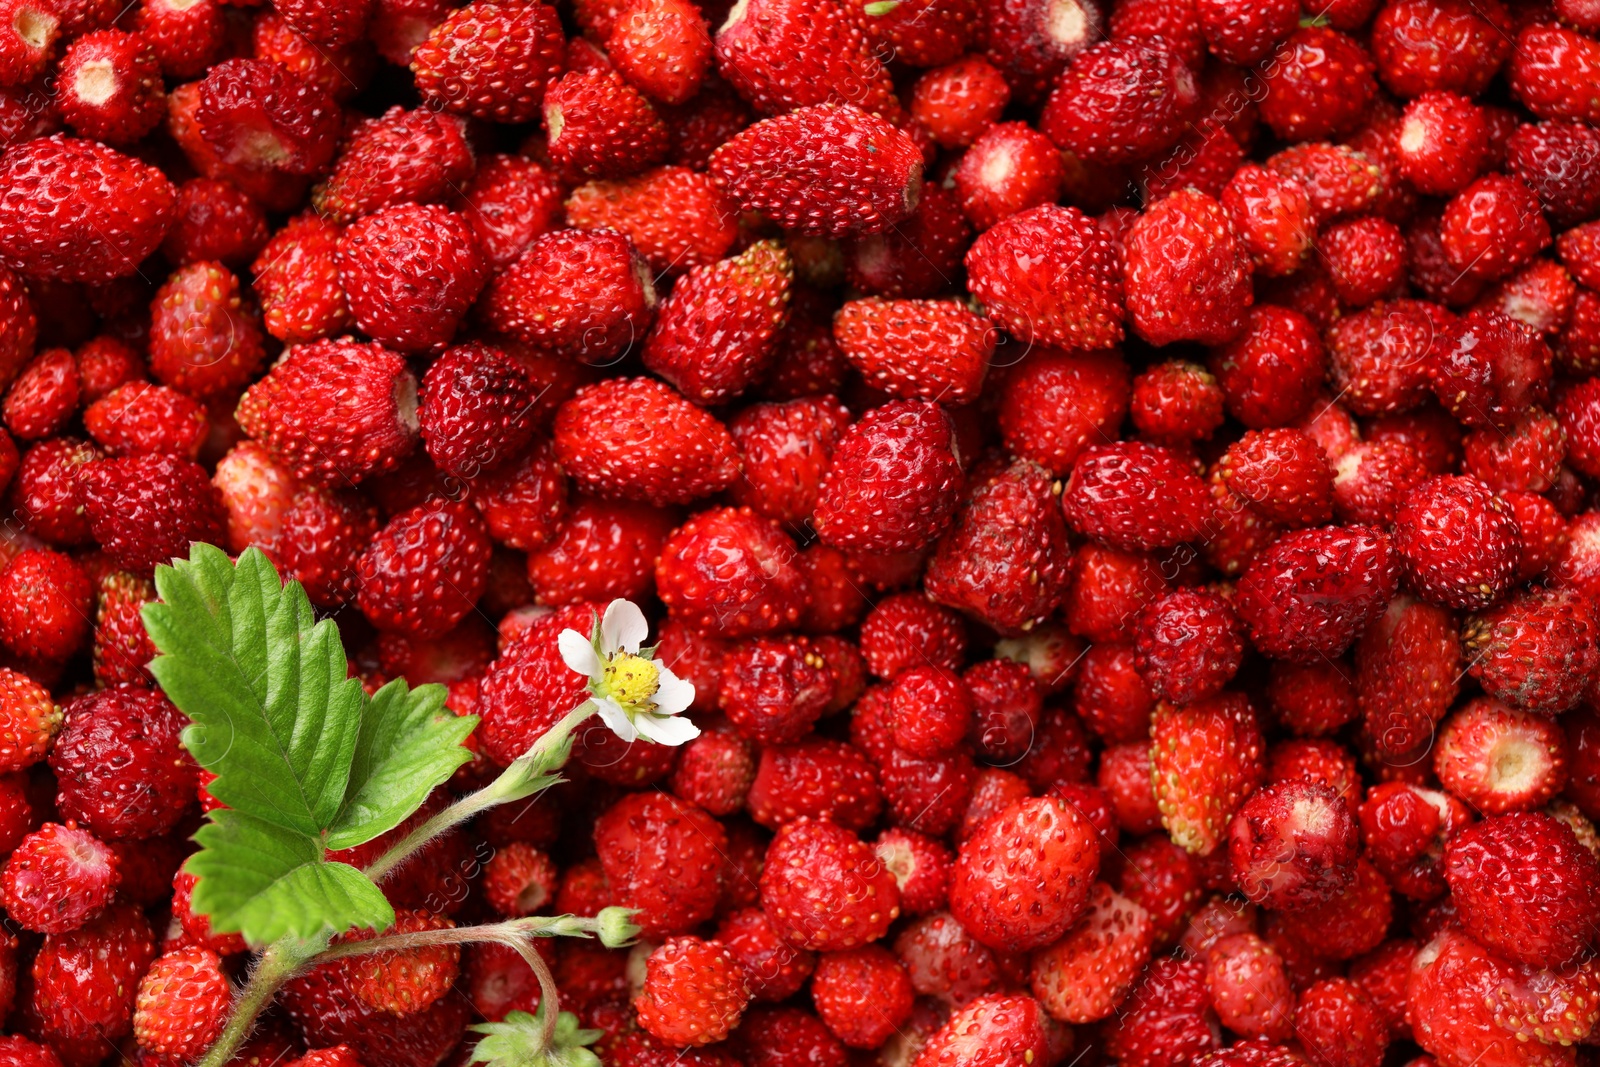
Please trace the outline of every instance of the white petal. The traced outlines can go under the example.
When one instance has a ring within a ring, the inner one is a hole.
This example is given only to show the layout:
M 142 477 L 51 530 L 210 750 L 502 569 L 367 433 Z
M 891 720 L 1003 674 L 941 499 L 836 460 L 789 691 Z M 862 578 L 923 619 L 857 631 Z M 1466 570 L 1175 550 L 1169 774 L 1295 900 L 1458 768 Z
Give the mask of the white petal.
M 657 743 L 670 746 L 682 745 L 698 736 L 701 730 L 684 716 L 640 715 L 637 721 L 639 732 L 648 739 Z
M 696 690 L 693 684 L 676 676 L 670 669 L 658 663 L 658 689 L 652 700 L 661 715 L 672 715 L 686 710 L 693 702 Z
M 605 724 L 624 741 L 632 742 L 640 735 L 633 721 L 614 700 L 602 697 L 596 700 L 598 712 Z
M 635 654 L 648 636 L 648 625 L 640 608 L 630 601 L 619 598 L 611 602 L 606 609 L 601 624 L 602 647 L 608 654 L 619 649 Z
M 592 679 L 598 678 L 602 673 L 602 666 L 588 638 L 569 628 L 562 631 L 558 637 L 558 647 L 564 661 L 569 668 L 578 673 Z

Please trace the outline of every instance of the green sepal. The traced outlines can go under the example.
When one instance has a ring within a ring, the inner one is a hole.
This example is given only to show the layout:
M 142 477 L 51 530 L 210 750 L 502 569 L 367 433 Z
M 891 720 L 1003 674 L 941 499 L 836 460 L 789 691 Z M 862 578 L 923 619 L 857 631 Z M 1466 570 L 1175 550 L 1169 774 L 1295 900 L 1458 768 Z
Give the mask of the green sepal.
M 568 1012 L 559 1012 L 550 1044 L 546 1046 L 543 1032 L 545 1007 L 542 1003 L 535 1014 L 519 1011 L 508 1012 L 503 1021 L 472 1025 L 469 1030 L 483 1035 L 474 1050 L 471 1063 L 483 1063 L 493 1067 L 601 1067 L 601 1060 L 587 1047 L 601 1036 L 601 1030 L 580 1029 L 576 1016 Z

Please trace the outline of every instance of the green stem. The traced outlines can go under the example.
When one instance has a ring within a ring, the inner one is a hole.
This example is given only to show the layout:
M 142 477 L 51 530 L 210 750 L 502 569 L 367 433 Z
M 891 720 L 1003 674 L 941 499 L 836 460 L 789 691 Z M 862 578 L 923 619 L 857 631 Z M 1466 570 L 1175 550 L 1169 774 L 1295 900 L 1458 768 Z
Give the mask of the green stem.
M 481 789 L 458 800 L 422 823 L 362 872 L 375 883 L 379 884 L 400 865 L 435 838 L 491 808 L 515 800 L 521 799 L 556 783 L 555 777 L 529 790 L 531 781 L 558 768 L 566 759 L 547 767 L 546 762 L 568 743 L 573 729 L 593 715 L 596 709 L 591 701 L 585 700 L 538 739 L 528 752 L 514 762 L 493 782 Z
M 310 962 L 315 966 L 338 959 L 387 951 L 400 951 L 437 945 L 488 942 L 507 943 L 509 938 L 524 941 L 532 937 L 572 936 L 585 937 L 593 936 L 599 929 L 599 920 L 566 915 L 551 917 L 532 917 L 491 924 L 446 928 L 385 936 L 363 941 L 352 941 L 333 945 L 315 956 Z
M 261 953 L 246 985 L 235 999 L 229 1019 L 221 1034 L 196 1067 L 224 1067 L 248 1037 L 259 1015 L 271 1002 L 280 987 L 310 960 L 312 953 L 297 952 L 284 940 L 270 946 Z

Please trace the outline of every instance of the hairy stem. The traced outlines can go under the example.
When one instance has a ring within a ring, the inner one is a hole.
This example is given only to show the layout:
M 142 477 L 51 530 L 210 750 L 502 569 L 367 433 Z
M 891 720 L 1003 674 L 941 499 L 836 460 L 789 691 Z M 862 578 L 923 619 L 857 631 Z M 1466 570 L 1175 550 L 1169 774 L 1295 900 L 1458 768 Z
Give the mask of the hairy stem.
M 293 949 L 285 942 L 278 942 L 261 953 L 246 985 L 235 999 L 229 1019 L 221 1034 L 196 1067 L 225 1067 L 250 1034 L 260 1013 L 268 1007 L 280 986 L 308 963 L 311 954 Z
M 531 795 L 526 786 L 530 778 L 553 771 L 557 766 L 545 766 L 551 756 L 568 742 L 572 731 L 596 712 L 593 703 L 585 700 L 538 739 L 532 747 L 489 785 L 458 800 L 425 821 L 363 871 L 371 881 L 379 884 L 399 866 L 431 841 L 484 811 L 504 803 Z M 549 782 L 537 787 L 533 793 L 556 783 L 553 776 Z
M 314 957 L 311 963 L 318 964 L 338 959 L 387 951 L 399 951 L 445 944 L 460 944 L 480 942 L 525 943 L 529 938 L 549 936 L 592 936 L 599 928 L 599 920 L 567 915 L 551 917 L 531 917 L 493 924 L 445 928 L 384 936 L 368 940 L 348 942 L 331 946 Z

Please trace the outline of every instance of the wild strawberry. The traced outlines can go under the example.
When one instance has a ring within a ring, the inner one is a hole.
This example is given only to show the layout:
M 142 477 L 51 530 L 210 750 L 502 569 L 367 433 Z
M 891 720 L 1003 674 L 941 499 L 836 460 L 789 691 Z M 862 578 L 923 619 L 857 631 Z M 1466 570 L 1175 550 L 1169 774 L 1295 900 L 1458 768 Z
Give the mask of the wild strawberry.
M 1188 703 L 1215 695 L 1227 684 L 1237 670 L 1243 654 L 1241 624 L 1228 603 L 1215 594 L 1192 590 L 1179 590 L 1146 605 L 1134 618 L 1135 662 L 1155 697 L 1178 703 Z
M 1479 172 L 1487 145 L 1487 129 L 1480 109 L 1465 97 L 1451 93 L 1429 92 L 1407 103 L 1396 141 L 1399 169 L 1409 183 L 1421 192 L 1432 195 L 1450 195 L 1465 187 Z
M 142 840 L 165 833 L 187 816 L 195 798 L 196 772 L 178 737 L 187 720 L 159 691 L 128 687 L 97 691 L 75 699 L 64 708 L 65 727 L 56 740 L 48 762 L 59 778 L 57 805 L 62 816 L 86 826 L 104 841 Z
M 142 910 L 132 903 L 118 901 L 74 932 L 47 935 L 33 961 L 31 995 L 22 1007 L 30 1017 L 29 1031 L 48 1045 L 73 1050 L 75 1062 L 93 1062 L 95 1056 L 110 1053 L 108 1042 L 131 1033 L 138 983 L 157 954 L 154 939 Z
M 812 513 L 820 484 L 837 441 L 849 423 L 849 412 L 829 396 L 778 403 L 755 404 L 743 409 L 727 426 L 744 465 L 744 475 L 729 488 L 734 501 L 778 522 L 801 523 Z
M 1343 978 L 1330 978 L 1318 982 L 1303 991 L 1294 1014 L 1294 1034 L 1307 1049 L 1314 1049 L 1313 1062 L 1330 1065 L 1376 1064 L 1381 1062 L 1388 1038 L 1383 1018 L 1355 983 Z
M 1362 47 L 1342 32 L 1314 25 L 1291 33 L 1265 77 L 1267 92 L 1263 94 L 1260 107 L 1262 120 L 1282 139 L 1298 141 L 1319 140 L 1349 130 L 1361 120 L 1376 93 L 1373 62 Z
M 1588 475 L 1600 470 L 1600 385 L 1595 384 L 1592 378 L 1574 384 L 1562 394 L 1555 407 L 1555 413 L 1565 435 L 1567 446 L 1566 461 L 1575 469 Z
M 1480 608 L 1493 603 L 1508 591 L 1516 570 L 1519 548 L 1511 509 L 1476 479 L 1461 476 L 1432 478 L 1406 496 L 1396 514 L 1394 545 L 1405 568 L 1409 584 L 1425 599 L 1454 608 Z
M 972 234 L 955 191 L 925 183 L 915 213 L 903 223 L 887 231 L 858 238 L 849 247 L 845 273 L 851 284 L 866 294 L 894 298 L 922 298 L 948 291 L 950 278 L 961 269 L 962 258 L 970 244 Z
M 446 503 L 436 507 L 425 504 L 393 517 L 368 547 L 355 566 L 359 581 L 357 603 L 364 615 L 379 629 L 396 630 L 420 638 L 435 637 L 449 630 L 472 609 L 484 589 L 490 544 L 481 516 L 470 504 Z
M 1060 78 L 1039 119 L 1039 127 L 1052 141 L 1083 159 L 1101 163 L 1121 163 L 1149 159 L 1174 144 L 1182 130 L 1182 124 L 1198 98 L 1192 74 L 1165 39 L 1123 37 L 1094 45 L 1075 56 Z
M 46 689 L 24 674 L 0 667 L 0 767 L 7 773 L 23 770 L 42 761 L 62 723 L 62 713 Z
M 81 136 L 115 145 L 130 144 L 139 140 L 162 121 L 165 111 L 160 66 L 150 45 L 137 36 L 108 29 L 85 35 L 70 44 L 61 60 L 57 77 L 62 90 L 58 106 L 69 125 Z
M 1372 415 L 1415 407 L 1427 394 L 1427 357 L 1431 344 L 1449 321 L 1448 314 L 1436 305 L 1410 300 L 1377 303 L 1339 319 L 1327 333 L 1332 381 L 1339 387 L 1345 404 L 1357 414 Z
M 1546 22 L 1535 22 L 1522 30 L 1512 51 L 1507 80 L 1514 95 L 1534 114 L 1543 119 L 1569 119 L 1592 123 L 1600 116 L 1600 109 L 1592 91 L 1600 71 L 1600 42 L 1569 28 Z
M 15 436 L 26 441 L 54 436 L 60 433 L 77 412 L 80 404 L 81 388 L 75 362 L 69 350 L 58 348 L 44 351 L 23 369 L 5 396 L 3 410 L 6 426 Z
M 1041 0 L 1010 0 L 988 12 L 984 34 L 987 58 L 1005 73 L 1019 102 L 1033 104 L 1045 98 L 1060 73 L 1074 57 L 1102 36 L 1102 12 L 1099 6 L 1074 0 L 1052 3 Z
M 1386 782 L 1371 788 L 1359 811 L 1367 857 L 1396 890 L 1414 900 L 1430 900 L 1443 895 L 1447 888 L 1444 872 L 1445 845 L 1454 832 L 1471 822 L 1470 810 L 1452 795 L 1402 782 Z
M 487 274 L 487 266 L 465 221 L 460 216 L 437 205 L 402 204 L 384 208 L 351 224 L 340 236 L 337 255 L 340 281 L 357 324 L 374 340 L 402 352 L 438 350 L 450 340 L 459 321 L 476 298 Z
M 1090 730 L 1110 745 L 1127 743 L 1147 737 L 1149 721 L 1157 699 L 1150 684 L 1136 667 L 1136 654 L 1131 643 L 1094 643 L 1084 655 L 1074 693 L 1074 709 Z
M 254 289 L 262 307 L 265 329 L 272 336 L 290 345 L 344 332 L 354 324 L 338 274 L 336 255 L 340 228 L 310 213 L 290 219 L 265 245 L 251 267 L 254 274 Z
M 55 48 L 64 28 L 53 4 L 44 4 L 22 0 L 8 0 L 0 16 L 5 25 L 5 32 L 0 35 L 0 81 L 7 85 L 15 85 L 30 81 L 41 75 L 52 58 Z
M 1481 427 L 1469 434 L 1464 444 L 1463 472 L 1477 478 L 1496 492 L 1521 491 L 1545 492 L 1555 483 L 1565 451 L 1565 436 L 1556 417 L 1536 407 L 1531 407 L 1507 429 Z
M 655 567 L 663 544 L 677 522 L 671 514 L 635 504 L 580 497 L 565 514 L 549 542 L 529 552 L 526 576 L 540 603 L 558 605 L 590 600 L 607 601 L 616 597 L 637 598 L 648 594 L 654 579 Z M 475 493 L 474 502 L 482 506 L 481 497 Z M 485 512 L 492 529 L 492 512 Z
M 846 3 L 815 7 L 790 0 L 753 0 L 750 4 L 735 9 L 716 34 L 715 46 L 718 69 L 724 78 L 763 115 L 776 115 L 813 105 L 852 103 L 892 123 L 900 120 L 900 108 L 888 73 Z
M 364 41 L 357 40 L 328 45 L 320 44 L 303 34 L 286 18 L 286 14 L 300 25 L 306 25 L 309 4 L 288 0 L 283 7 L 264 12 L 255 20 L 253 36 L 253 56 L 278 63 L 297 75 L 317 83 L 338 102 L 346 103 L 367 88 L 377 65 L 376 56 Z M 343 4 L 319 6 L 318 11 L 331 12 L 337 8 L 365 10 L 371 0 L 347 0 Z M 316 36 L 326 36 L 324 26 L 307 26 Z
M 777 333 L 785 323 L 793 269 L 788 255 L 776 241 L 758 243 L 741 254 L 692 271 L 676 284 L 660 310 L 643 350 L 644 365 L 664 378 L 692 400 L 705 406 L 739 394 L 763 374 L 774 350 Z
M 514 155 L 496 154 L 482 160 L 471 180 L 460 192 L 455 205 L 476 237 L 484 257 L 493 268 L 503 268 L 515 260 L 535 238 L 558 227 L 560 221 L 564 186 L 549 168 L 535 161 Z
M 797 622 L 808 598 L 802 576 L 794 565 L 795 545 L 776 525 L 746 509 L 722 508 L 701 512 L 682 525 L 664 545 L 656 569 L 658 594 L 673 616 L 702 629 L 731 637 L 785 630 Z
M 582 389 L 558 413 L 554 430 L 555 452 L 562 465 L 580 487 L 602 495 L 647 501 L 657 505 L 685 503 L 725 488 L 737 474 L 740 465 L 731 436 L 720 422 L 660 382 L 638 378 L 619 379 Z
M 7 914 L 23 928 L 43 933 L 60 934 L 81 927 L 109 903 L 117 890 L 120 867 L 115 853 L 92 834 L 71 824 L 65 826 L 51 822 L 23 838 L 6 862 L 0 875 Z
M 0 261 L 28 277 L 100 282 L 129 274 L 157 247 L 175 213 L 176 189 L 157 169 L 97 143 L 58 136 L 28 142 L 8 150 L 0 164 L 0 186 L 7 194 L 0 206 Z
M 751 998 L 758 1001 L 781 1002 L 799 991 L 812 973 L 816 959 L 812 953 L 792 947 L 780 938 L 763 912 L 758 908 L 751 907 L 739 910 L 723 917 L 716 931 L 716 941 L 742 966 Z
M 1222 937 L 1206 952 L 1206 988 L 1220 1021 L 1230 1030 L 1246 1036 L 1285 1040 L 1292 1031 L 1295 997 L 1282 958 L 1272 946 L 1253 933 L 1246 932 Z
M 1089 444 L 1114 435 L 1129 407 L 1128 367 L 1115 353 L 1071 353 L 1040 347 L 1006 376 L 1001 387 L 999 419 L 1002 436 L 1011 452 L 1037 462 L 1057 477 L 1069 473 L 1075 460 Z
M 1351 644 L 1371 620 L 1382 613 L 1397 589 L 1401 561 L 1388 537 L 1374 529 L 1356 526 L 1297 531 L 1284 536 L 1262 551 L 1241 577 L 1234 605 L 1258 648 L 1271 657 L 1298 660 L 1338 656 Z
M 367 1007 L 399 1015 L 409 1015 L 424 1010 L 446 993 L 459 975 L 460 945 L 444 944 L 372 953 L 351 958 L 343 964 L 344 980 L 351 992 Z M 449 920 L 425 911 L 398 909 L 392 933 L 403 934 L 451 928 L 454 924 Z M 378 936 L 371 930 L 357 930 L 343 936 L 342 941 L 358 942 Z
M 1539 808 L 1563 787 L 1567 776 L 1565 735 L 1548 717 L 1511 708 L 1492 698 L 1477 698 L 1454 712 L 1441 728 L 1433 753 L 1435 770 L 1446 789 L 1488 815 Z
M 961 404 L 977 395 L 995 345 L 990 323 L 953 301 L 887 301 L 871 298 L 847 302 L 835 318 L 835 338 L 851 363 L 869 381 L 890 396 L 902 399 L 939 400 L 948 404 Z
M 1167 547 L 1198 536 L 1209 520 L 1210 502 L 1203 483 L 1174 452 L 1157 445 L 1129 441 L 1091 447 L 1078 458 L 1062 495 L 1062 506 L 1069 524 L 1082 533 L 1111 546 L 1133 551 Z M 1151 506 L 1157 498 L 1164 504 L 1158 509 Z
M 1462 0 L 1398 0 L 1383 7 L 1373 24 L 1371 49 L 1380 77 L 1392 92 L 1410 98 L 1431 90 L 1446 90 L 1472 97 L 1482 92 L 1512 50 L 1506 13 L 1500 2 L 1477 6 Z
M 1559 335 L 1570 320 L 1574 303 L 1577 299 L 1578 287 L 1563 267 L 1547 259 L 1534 259 L 1513 275 L 1501 280 L 1486 291 L 1475 301 L 1475 306 L 1499 312 L 1544 335 Z
M 620 903 L 643 910 L 639 921 L 650 937 L 687 931 L 705 921 L 714 912 L 727 838 L 720 824 L 697 807 L 658 792 L 627 795 L 601 815 L 595 826 L 595 848 Z
M 159 1055 L 187 1059 L 200 1055 L 216 1039 L 225 1023 L 234 992 L 216 953 L 205 947 L 187 946 L 173 949 L 157 959 L 140 982 L 134 1018 L 134 1031 L 140 1047 Z
M 1225 212 L 1213 198 L 1194 190 L 1184 190 L 1169 196 L 1148 209 L 1127 234 L 1125 257 L 1128 310 L 1136 332 L 1157 346 L 1183 339 L 1218 345 L 1234 339 L 1246 330 L 1246 313 L 1253 299 L 1249 286 L 1249 256 L 1233 232 Z
M 630 179 L 590 182 L 574 190 L 566 202 L 567 224 L 586 230 L 611 229 L 627 235 L 650 266 L 657 274 L 675 274 L 714 264 L 727 252 L 736 234 L 732 211 L 720 191 L 706 175 L 680 167 L 661 167 Z M 671 216 L 662 215 L 659 205 L 666 200 L 676 204 Z M 475 184 L 482 182 L 486 167 L 481 166 Z
M 91 436 L 112 455 L 151 453 L 175 455 L 192 459 L 196 457 L 209 427 L 204 410 L 188 396 L 166 387 L 137 381 L 121 386 L 105 397 L 90 405 L 84 414 L 84 423 Z
M 1311 196 L 1297 178 L 1247 162 L 1233 173 L 1219 198 L 1237 235 L 1244 244 L 1257 271 L 1268 276 L 1291 274 L 1305 259 L 1315 234 L 1315 221 Z
M 1165 595 L 1171 586 L 1162 566 L 1149 556 L 1087 543 L 1076 553 L 1074 583 L 1063 610 L 1072 632 L 1098 643 L 1132 640 L 1132 620 L 1140 607 Z
M 1491 280 L 1507 276 L 1551 242 L 1549 226 L 1531 189 L 1516 179 L 1505 175 L 1494 174 L 1479 178 L 1456 195 L 1446 207 L 1440 223 L 1440 238 L 1448 264 L 1479 279 Z
M 820 489 L 814 522 L 819 535 L 829 543 L 849 551 L 884 552 L 903 551 L 937 536 L 952 520 L 963 476 L 950 417 L 934 402 L 894 401 L 868 412 L 839 439 Z
M 340 1044 L 329 1048 L 315 1049 L 296 1059 L 290 1061 L 285 1067 L 363 1067 L 355 1053 L 349 1046 Z
M 1392 522 L 1403 498 L 1429 476 L 1412 446 L 1396 440 L 1381 440 L 1374 442 L 1358 442 L 1334 464 L 1333 503 L 1336 516 L 1343 522 L 1384 526 Z
M 1213 55 L 1227 63 L 1250 66 L 1266 58 L 1299 27 L 1299 12 L 1294 5 L 1280 2 L 1252 5 L 1233 0 L 1197 0 L 1195 7 L 1198 23 L 1207 46 Z
M 1180 707 L 1164 703 L 1157 706 L 1150 730 L 1152 738 L 1150 776 L 1164 824 L 1176 843 L 1199 855 L 1209 855 L 1223 839 L 1228 822 L 1241 800 L 1259 784 L 1262 776 L 1262 742 L 1253 711 L 1241 696 L 1221 695 Z
M 301 582 L 313 604 L 326 608 L 341 606 L 356 595 L 358 583 L 356 564 L 364 549 L 376 534 L 380 525 L 376 509 L 357 494 L 313 487 L 300 487 L 282 518 L 282 532 L 275 551 L 285 575 Z
M 1133 382 L 1129 413 L 1138 432 L 1155 443 L 1176 446 L 1209 438 L 1224 420 L 1224 395 L 1214 377 L 1198 364 L 1180 361 L 1154 365 L 1139 375 Z M 1018 376 L 1007 377 L 1008 389 Z
M 1059 197 L 1064 176 L 1061 153 L 1049 139 L 1023 122 L 1009 122 L 992 125 L 982 133 L 962 156 L 953 173 L 954 190 L 964 216 L 979 230 L 986 230 L 1016 214 L 1045 205 L 1052 205 Z
M 1243 160 L 1244 150 L 1229 131 L 1214 125 L 1203 132 L 1189 135 L 1165 153 L 1159 163 L 1147 165 L 1142 172 L 1143 200 L 1146 204 L 1153 203 L 1180 189 L 1191 186 L 1210 197 L 1219 198 Z
M 1063 1021 L 1080 1024 L 1107 1018 L 1124 998 L 1150 956 L 1155 934 L 1145 909 L 1102 883 L 1096 883 L 1091 891 L 1088 909 L 1078 924 L 1058 943 L 1035 954 L 1031 966 L 1031 990 L 1050 1014 Z
M 761 882 L 762 909 L 783 938 L 794 946 L 823 951 L 833 951 L 855 947 L 879 939 L 899 912 L 899 893 L 893 876 L 851 831 L 828 823 L 802 819 L 782 827 L 770 847 Z
M 430 457 L 444 472 L 470 478 L 484 470 L 500 466 L 521 451 L 535 429 L 527 416 L 534 398 L 533 388 L 515 361 L 497 349 L 477 342 L 450 348 L 431 365 L 422 382 L 418 412 L 422 438 Z
M 1426 405 L 1413 411 L 1382 416 L 1369 421 L 1364 428 L 1365 439 L 1377 441 L 1398 441 L 1411 446 L 1431 474 L 1452 473 L 1460 463 L 1463 429 L 1458 422 L 1437 405 Z
M 1600 902 L 1600 863 L 1579 843 L 1569 827 L 1542 813 L 1515 813 L 1496 816 L 1462 830 L 1450 842 L 1446 858 L 1446 874 L 1463 928 L 1501 957 L 1541 967 L 1557 967 L 1579 956 L 1593 938 L 1590 920 Z
M 1147 967 L 1108 1036 L 1107 1047 L 1125 1067 L 1156 1067 L 1160 1064 L 1196 1059 L 1220 1044 L 1204 981 L 1206 967 L 1198 961 L 1161 957 Z
M 834 680 L 827 666 L 805 638 L 759 638 L 736 647 L 725 659 L 718 683 L 719 707 L 743 737 L 765 745 L 791 743 L 800 740 L 828 707 L 834 697 Z
M 1032 463 L 1021 461 L 972 489 L 951 530 L 940 540 L 924 577 L 928 595 L 935 600 L 973 615 L 1003 633 L 1020 633 L 1048 616 L 1064 596 L 1070 568 L 1067 532 L 1045 471 Z
M 1313 217 L 1319 225 L 1342 216 L 1357 214 L 1374 206 L 1384 190 L 1382 169 L 1370 155 L 1350 146 L 1308 142 L 1293 145 L 1271 156 L 1265 163 L 1268 168 L 1282 176 L 1299 182 L 1309 198 Z
M 861 624 L 860 644 L 870 671 L 880 679 L 890 680 L 909 667 L 923 663 L 952 670 L 960 670 L 966 654 L 967 640 L 962 620 L 953 612 L 933 603 L 920 593 L 900 593 L 885 598 L 876 605 Z
M 904 1024 L 912 1013 L 914 994 L 905 966 L 887 949 L 878 945 L 821 954 L 812 979 L 811 993 L 818 1015 L 842 1042 L 852 1048 L 870 1049 L 879 1047 Z
M 1024 951 L 1050 944 L 1071 928 L 1087 907 L 1089 888 L 1099 861 L 1099 848 L 1093 828 L 1077 809 L 1057 798 L 1032 798 L 1015 803 L 989 821 L 963 844 L 952 874 L 949 905 L 956 918 L 986 946 L 1008 952 Z
M 1302 432 L 1288 429 L 1248 431 L 1240 440 L 1229 446 L 1219 465 L 1221 476 L 1230 489 L 1248 501 L 1264 518 L 1293 527 L 1315 525 L 1331 519 L 1334 476 L 1321 450 Z
M 690 936 L 672 938 L 651 953 L 646 964 L 646 975 L 642 990 L 633 1003 L 641 1026 L 659 1039 L 675 1046 L 696 1046 L 722 1041 L 737 1024 L 750 995 L 746 988 L 743 968 L 722 945 Z
M 331 222 L 344 224 L 387 205 L 407 202 L 426 203 L 439 201 L 473 174 L 474 158 L 465 138 L 462 120 L 423 108 L 411 111 L 395 107 L 356 128 L 337 158 L 330 176 L 313 192 L 312 205 Z
M 261 327 L 253 309 L 245 302 L 238 277 L 218 262 L 200 261 L 179 269 L 171 275 L 152 300 L 149 363 L 152 375 L 161 383 L 202 400 L 236 393 L 257 374 L 265 359 Z
M 1287 936 L 1314 950 L 1316 956 L 1331 960 L 1347 960 L 1370 951 L 1381 943 L 1392 919 L 1393 905 L 1389 885 L 1366 858 L 1356 858 L 1354 876 L 1343 889 L 1330 898 L 1295 910 L 1276 913 Z
M 913 89 L 910 110 L 911 120 L 926 129 L 942 148 L 968 147 L 1000 118 L 1010 97 L 1010 90 L 1001 71 L 980 56 L 968 56 L 926 72 L 919 77 Z
M 1382 298 L 1395 296 L 1404 289 L 1407 245 L 1399 228 L 1387 220 L 1371 216 L 1335 222 L 1320 234 L 1318 243 L 1332 284 L 1342 303 L 1354 307 L 1362 307 Z
M 81 648 L 88 633 L 92 589 L 82 568 L 69 556 L 43 549 L 25 549 L 11 558 L 0 571 L 0 640 L 13 653 L 32 661 L 63 662 Z
M 824 819 L 858 832 L 870 826 L 877 818 L 882 802 L 872 766 L 859 750 L 840 742 L 817 739 L 764 748 L 748 787 L 748 808 L 754 821 L 773 830 L 802 817 Z
M 1523 710 L 1552 715 L 1568 709 L 1578 701 L 1583 688 L 1600 668 L 1600 657 L 1595 648 L 1597 623 L 1593 600 L 1570 589 L 1532 591 L 1505 601 L 1466 621 L 1462 634 L 1463 647 L 1471 662 L 1469 671 L 1489 694 Z
M 921 154 L 907 135 L 857 108 L 830 104 L 806 108 L 754 124 L 716 150 L 709 163 L 711 176 L 740 209 L 762 211 L 787 229 L 810 235 L 838 237 L 879 232 L 908 217 L 916 207 L 922 174 Z
M 612 70 L 586 72 L 570 71 L 551 84 L 544 96 L 543 107 L 550 157 L 563 173 L 588 177 L 617 178 L 634 174 L 664 160 L 668 146 L 667 127 L 646 99 Z
M 626 237 L 618 233 L 566 231 L 551 232 L 536 239 L 517 260 L 494 279 L 484 295 L 484 318 L 494 329 L 569 358 L 601 364 L 619 354 L 646 333 L 657 300 L 647 267 Z
M 1292 909 L 1322 902 L 1342 891 L 1352 880 L 1360 840 L 1352 810 L 1329 785 L 1293 780 L 1267 786 L 1245 801 L 1229 828 L 1229 854 L 1235 878 L 1248 900 L 1276 909 Z
M 540 116 L 548 82 L 560 76 L 564 52 L 563 32 L 555 9 L 540 2 L 510 8 L 482 0 L 451 11 L 410 54 L 410 65 L 418 90 L 428 102 L 448 110 L 499 123 L 526 123 Z
M 229 59 L 211 68 L 201 82 L 199 104 L 195 117 L 202 134 L 226 165 L 246 168 L 279 170 L 294 174 L 313 174 L 323 169 L 337 151 L 341 115 L 337 104 L 326 91 L 311 81 L 297 78 L 280 65 L 267 60 Z
M 255 201 L 226 181 L 198 176 L 182 184 L 179 188 L 176 218 L 162 243 L 163 255 L 180 267 L 203 260 L 217 260 L 232 268 L 247 264 L 267 243 L 269 234 L 265 212 Z
M 1110 244 L 1092 221 L 1075 209 L 1050 205 L 1029 210 L 1008 219 L 981 235 L 966 258 L 972 292 L 984 302 L 991 317 L 1019 338 L 1080 348 L 1108 348 L 1122 338 L 1120 296 Z
M 684 0 L 635 0 L 623 7 L 607 40 L 607 50 L 620 73 L 639 90 L 666 104 L 683 104 L 696 94 L 712 59 L 712 42 L 707 23 L 698 8 Z

